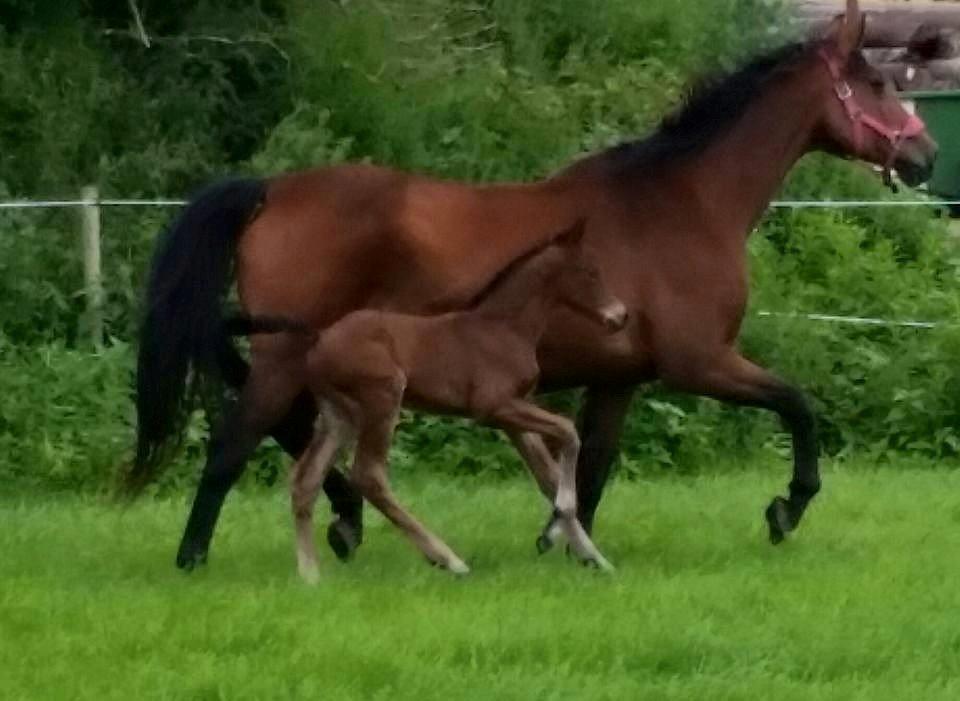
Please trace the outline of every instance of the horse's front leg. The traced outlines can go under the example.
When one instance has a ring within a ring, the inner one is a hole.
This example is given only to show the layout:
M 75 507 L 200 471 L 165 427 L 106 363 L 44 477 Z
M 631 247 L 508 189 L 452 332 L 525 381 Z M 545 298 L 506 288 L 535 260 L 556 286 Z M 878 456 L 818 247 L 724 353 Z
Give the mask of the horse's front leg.
M 792 435 L 794 467 L 787 498 L 776 496 L 765 512 L 771 543 L 780 543 L 788 533 L 797 527 L 809 503 L 820 489 L 821 483 L 818 465 L 818 452 L 815 418 L 807 400 L 800 390 L 741 356 L 731 348 L 726 353 L 718 354 L 709 362 L 680 362 L 662 374 L 664 381 L 672 387 L 741 405 L 767 409 L 778 414 Z
M 635 389 L 634 385 L 591 387 L 586 390 L 583 406 L 578 417 L 579 431 L 582 443 L 578 458 L 577 475 L 578 518 L 588 534 L 592 533 L 595 516 L 604 488 L 609 478 L 613 464 L 619 452 L 619 443 L 625 421 Z

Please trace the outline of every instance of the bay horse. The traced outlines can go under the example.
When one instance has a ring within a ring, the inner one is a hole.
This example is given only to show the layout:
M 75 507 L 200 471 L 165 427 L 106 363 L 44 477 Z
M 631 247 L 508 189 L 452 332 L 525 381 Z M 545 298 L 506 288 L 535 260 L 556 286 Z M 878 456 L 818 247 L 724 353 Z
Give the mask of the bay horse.
M 606 326 L 611 333 L 623 327 L 627 316 L 625 306 L 605 289 L 596 266 L 585 260 L 579 243 L 584 230 L 582 221 L 542 247 L 511 263 L 469 309 L 430 317 L 375 310 L 355 310 L 319 333 L 313 330 L 305 365 L 306 381 L 321 410 L 313 439 L 292 469 L 290 485 L 299 572 L 307 582 L 316 583 L 318 572 L 313 535 L 313 507 L 325 476 L 345 441 L 357 441 L 349 479 L 356 490 L 411 539 L 431 563 L 461 575 L 469 572 L 468 566 L 447 544 L 423 525 L 400 504 L 390 488 L 387 476 L 388 452 L 402 405 L 462 416 L 504 430 L 517 445 L 544 496 L 551 501 L 558 528 L 545 530 L 539 541 L 551 544 L 562 529 L 574 553 L 584 562 L 606 570 L 613 569 L 582 528 L 576 513 L 576 465 L 580 442 L 572 421 L 540 408 L 529 399 L 540 375 L 535 352 L 546 327 L 548 314 L 555 306 L 564 305 Z M 273 332 L 284 328 L 280 321 L 270 320 Z M 285 327 L 295 331 L 303 326 L 293 321 Z
M 820 485 L 814 417 L 802 391 L 743 357 L 735 346 L 748 296 L 746 240 L 795 161 L 816 149 L 895 169 L 909 186 L 929 178 L 937 148 L 919 120 L 907 112 L 882 76 L 862 56 L 863 21 L 856 0 L 848 0 L 845 14 L 837 17 L 824 36 L 761 55 L 727 77 L 699 89 L 648 137 L 589 155 L 543 181 L 526 184 L 467 185 L 370 165 L 342 165 L 264 179 L 215 184 L 195 198 L 181 213 L 157 248 L 148 287 L 137 369 L 138 452 L 125 481 L 134 488 L 147 482 L 163 463 L 173 439 L 181 433 L 198 384 L 218 374 L 240 392 L 211 445 L 177 556 L 178 566 L 188 569 L 205 560 L 221 505 L 255 447 L 270 433 L 290 453 L 298 456 L 310 441 L 317 410 L 302 382 L 304 339 L 293 333 L 254 336 L 249 365 L 233 347 L 224 324 L 223 298 L 234 275 L 244 313 L 294 318 L 322 329 L 351 311 L 365 308 L 433 314 L 464 307 L 510 262 L 581 218 L 585 220 L 584 248 L 593 256 L 612 292 L 628 306 L 630 322 L 612 336 L 560 308 L 552 314 L 538 353 L 544 388 L 586 387 L 580 418 L 582 442 L 577 474 L 579 519 L 589 533 L 635 386 L 657 379 L 674 389 L 777 412 L 792 435 L 794 465 L 787 498 L 776 496 L 765 512 L 771 540 L 776 543 L 796 527 Z M 345 558 L 361 540 L 361 502 L 338 471 L 330 471 L 324 486 L 338 516 L 326 534 L 337 555 Z

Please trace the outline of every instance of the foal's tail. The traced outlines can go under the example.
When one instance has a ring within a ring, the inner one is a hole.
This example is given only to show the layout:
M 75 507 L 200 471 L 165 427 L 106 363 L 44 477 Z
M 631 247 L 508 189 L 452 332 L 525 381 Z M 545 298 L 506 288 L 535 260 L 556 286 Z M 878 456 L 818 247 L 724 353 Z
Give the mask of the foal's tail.
M 127 490 L 135 495 L 159 472 L 169 448 L 179 442 L 191 410 L 205 379 L 220 377 L 219 365 L 233 349 L 222 319 L 222 306 L 231 277 L 237 240 L 263 202 L 266 188 L 262 180 L 240 179 L 217 183 L 200 192 L 181 213 L 159 242 L 153 260 L 146 297 L 146 314 L 141 328 L 136 383 L 137 439 L 136 457 L 124 480 Z
M 315 335 L 316 331 L 305 323 L 282 317 L 259 315 L 235 314 L 226 319 L 223 326 L 225 333 L 230 336 L 245 336 L 261 334 L 273 334 L 286 332 L 310 335 Z

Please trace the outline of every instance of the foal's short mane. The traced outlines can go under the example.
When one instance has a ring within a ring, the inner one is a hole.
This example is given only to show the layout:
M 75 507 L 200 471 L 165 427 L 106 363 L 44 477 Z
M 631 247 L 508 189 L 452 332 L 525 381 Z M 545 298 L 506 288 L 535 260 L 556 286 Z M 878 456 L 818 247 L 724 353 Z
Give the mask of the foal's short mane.
M 471 310 L 475 309 L 497 292 L 513 274 L 556 242 L 556 236 L 542 243 L 511 261 L 506 267 L 499 271 L 481 291 L 475 295 L 466 308 Z
M 689 94 L 681 106 L 662 120 L 657 129 L 649 136 L 617 145 L 583 160 L 602 167 L 608 172 L 620 174 L 638 170 L 648 170 L 667 161 L 697 154 L 733 126 L 774 77 L 790 66 L 800 57 L 808 54 L 815 45 L 809 42 L 789 44 L 754 58 L 733 73 L 711 77 L 701 81 Z

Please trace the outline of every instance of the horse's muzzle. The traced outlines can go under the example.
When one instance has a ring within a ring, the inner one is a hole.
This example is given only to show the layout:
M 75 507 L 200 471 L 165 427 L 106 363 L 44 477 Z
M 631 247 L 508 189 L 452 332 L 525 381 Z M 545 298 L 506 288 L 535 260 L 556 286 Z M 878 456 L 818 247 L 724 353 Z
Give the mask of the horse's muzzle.
M 932 175 L 938 152 L 938 146 L 932 139 L 926 138 L 916 142 L 912 140 L 905 142 L 894 161 L 893 166 L 901 180 L 910 187 L 914 187 L 928 181 Z

